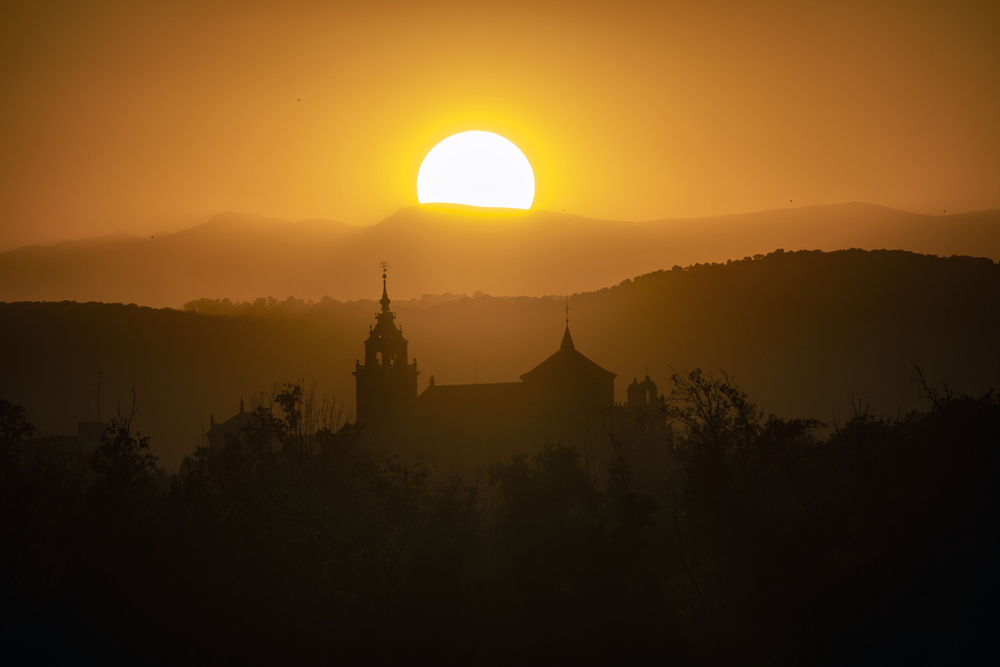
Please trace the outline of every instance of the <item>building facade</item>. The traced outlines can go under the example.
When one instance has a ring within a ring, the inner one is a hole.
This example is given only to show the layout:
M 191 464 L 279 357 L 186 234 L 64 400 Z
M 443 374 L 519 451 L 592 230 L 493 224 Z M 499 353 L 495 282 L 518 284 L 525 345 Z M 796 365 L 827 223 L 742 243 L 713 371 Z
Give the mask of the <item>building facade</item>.
M 655 384 L 648 378 L 629 387 L 627 405 L 615 404 L 614 381 L 617 376 L 576 350 L 567 319 L 560 346 L 553 354 L 520 376 L 518 382 L 446 385 L 436 383 L 432 375 L 428 387 L 418 395 L 416 360 L 408 360 L 407 343 L 391 312 L 384 269 L 381 308 L 365 342 L 365 361 L 356 360 L 357 423 L 400 449 L 410 445 L 416 452 L 436 459 L 432 452 L 452 454 L 486 449 L 498 455 L 539 449 L 546 444 L 576 444 L 585 439 L 606 438 L 618 428 L 618 433 L 641 424 L 643 429 L 665 423 L 662 396 L 657 396 Z

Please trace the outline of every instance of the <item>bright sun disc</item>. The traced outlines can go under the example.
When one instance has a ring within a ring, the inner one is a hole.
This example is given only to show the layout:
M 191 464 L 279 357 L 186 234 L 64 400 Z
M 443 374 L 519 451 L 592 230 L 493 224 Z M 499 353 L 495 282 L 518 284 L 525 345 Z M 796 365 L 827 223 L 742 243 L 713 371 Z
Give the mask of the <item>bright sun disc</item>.
M 466 131 L 447 138 L 436 145 L 425 157 L 418 172 L 417 185 L 418 200 L 421 204 L 430 203 L 461 204 L 482 207 L 529 209 L 533 201 L 535 188 L 533 171 L 527 159 L 517 146 L 502 136 L 486 131 Z

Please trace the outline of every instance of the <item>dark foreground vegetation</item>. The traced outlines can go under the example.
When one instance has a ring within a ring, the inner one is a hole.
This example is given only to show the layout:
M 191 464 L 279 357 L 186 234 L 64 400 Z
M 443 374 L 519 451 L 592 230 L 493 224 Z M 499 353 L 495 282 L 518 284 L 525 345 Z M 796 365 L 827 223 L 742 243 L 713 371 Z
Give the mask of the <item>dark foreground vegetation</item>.
M 566 444 L 495 463 L 465 477 L 381 454 L 366 434 L 351 426 L 311 429 L 300 388 L 287 385 L 270 404 L 255 407 L 248 428 L 220 452 L 198 449 L 173 477 L 162 472 L 126 413 L 111 424 L 99 449 L 86 462 L 30 447 L 31 428 L 21 407 L 0 402 L 0 520 L 3 662 L 104 661 L 114 657 L 165 663 L 412 658 L 429 653 L 464 662 L 637 660 L 642 655 L 673 664 L 889 664 L 991 662 L 1000 595 L 997 561 L 1000 401 L 994 392 L 975 398 L 921 386 L 927 410 L 892 419 L 876 418 L 859 404 L 852 417 L 821 438 L 816 421 L 766 418 L 732 382 L 697 372 L 676 375 L 668 406 L 675 444 L 653 463 L 635 464 L 628 442 L 615 441 L 604 456 Z

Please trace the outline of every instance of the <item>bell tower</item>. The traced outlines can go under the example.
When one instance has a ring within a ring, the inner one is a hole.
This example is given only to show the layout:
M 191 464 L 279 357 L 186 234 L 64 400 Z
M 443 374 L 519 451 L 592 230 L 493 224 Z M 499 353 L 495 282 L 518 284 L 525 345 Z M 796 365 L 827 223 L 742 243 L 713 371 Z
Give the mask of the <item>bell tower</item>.
M 417 362 L 407 363 L 407 341 L 395 323 L 395 315 L 389 308 L 390 304 L 386 284 L 387 262 L 382 262 L 383 293 L 380 301 L 381 311 L 376 314 L 376 324 L 370 328 L 369 336 L 365 342 L 365 361 L 356 360 L 356 368 L 353 373 L 356 378 L 357 423 L 372 426 L 394 419 L 417 396 Z

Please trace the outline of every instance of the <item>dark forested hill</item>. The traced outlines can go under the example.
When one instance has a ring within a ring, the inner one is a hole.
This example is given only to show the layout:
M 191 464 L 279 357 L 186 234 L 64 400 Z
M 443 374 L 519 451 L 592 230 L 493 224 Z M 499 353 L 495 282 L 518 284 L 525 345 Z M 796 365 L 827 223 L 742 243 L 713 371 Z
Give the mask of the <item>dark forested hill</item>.
M 929 378 L 975 394 L 1000 380 L 1000 266 L 988 259 L 924 256 L 903 251 L 782 252 L 720 264 L 703 264 L 646 274 L 612 287 L 570 296 L 570 323 L 577 349 L 618 376 L 615 388 L 620 401 L 631 378 L 647 373 L 666 391 L 671 368 L 726 369 L 767 411 L 790 417 L 814 417 L 827 422 L 850 413 L 851 397 L 869 400 L 877 412 L 893 414 L 914 408 L 918 393 L 909 383 L 913 364 L 921 364 Z M 370 285 L 371 302 L 262 300 L 252 303 L 204 300 L 190 303 L 184 311 L 98 303 L 0 303 L 0 398 L 23 405 L 40 432 L 73 432 L 77 421 L 95 417 L 98 370 L 102 372 L 101 417 L 109 416 L 119 401 L 129 401 L 134 386 L 140 408 L 137 424 L 169 467 L 198 444 L 211 415 L 224 420 L 258 391 L 277 382 L 315 382 L 317 394 L 335 394 L 353 410 L 353 367 L 376 311 L 381 287 L 377 278 Z M 563 297 L 445 297 L 392 302 L 420 370 L 421 391 L 433 374 L 438 383 L 512 382 L 558 348 L 564 324 Z M 406 272 L 392 271 L 389 295 L 406 291 Z

